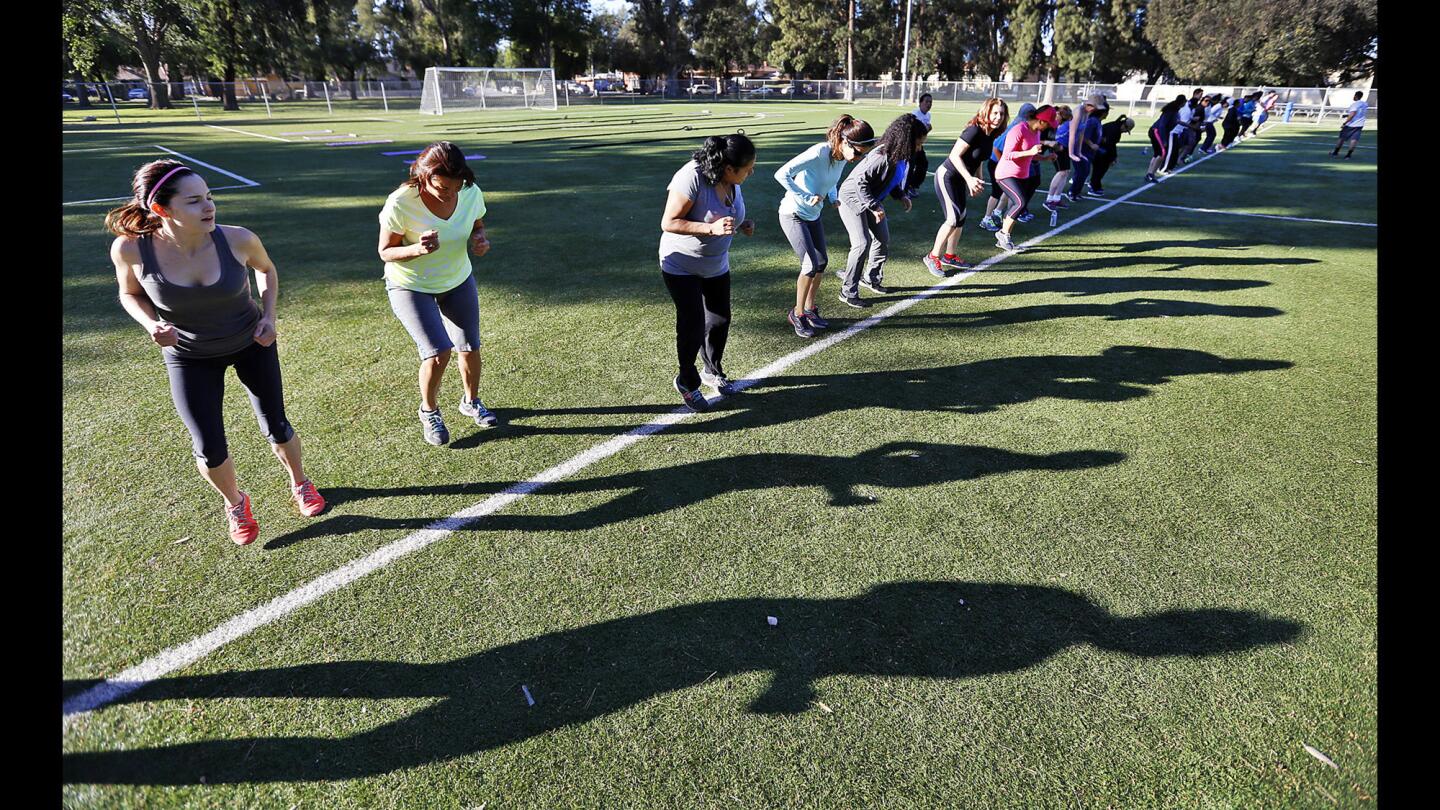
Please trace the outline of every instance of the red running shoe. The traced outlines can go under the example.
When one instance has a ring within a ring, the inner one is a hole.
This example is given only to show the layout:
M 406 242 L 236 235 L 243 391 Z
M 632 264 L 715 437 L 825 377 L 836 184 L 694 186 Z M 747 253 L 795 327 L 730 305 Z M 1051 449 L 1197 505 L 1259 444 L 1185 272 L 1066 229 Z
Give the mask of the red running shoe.
M 259 531 L 258 523 L 252 516 L 249 496 L 241 491 L 242 498 L 241 502 L 235 506 L 226 508 L 226 513 L 230 538 L 238 545 L 248 545 L 257 538 Z
M 292 497 L 300 513 L 307 517 L 313 517 L 324 511 L 326 504 L 325 500 L 319 493 L 312 481 L 308 478 L 292 488 Z

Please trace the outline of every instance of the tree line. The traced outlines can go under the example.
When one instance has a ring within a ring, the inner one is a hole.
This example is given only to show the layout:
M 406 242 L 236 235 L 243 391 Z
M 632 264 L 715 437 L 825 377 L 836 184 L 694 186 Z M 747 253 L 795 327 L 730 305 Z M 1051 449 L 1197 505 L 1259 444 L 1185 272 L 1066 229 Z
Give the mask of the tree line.
M 78 81 L 105 81 L 122 66 L 139 66 L 154 87 L 152 107 L 170 106 L 161 75 L 227 82 L 258 75 L 353 81 L 379 76 L 394 63 L 422 75 L 429 66 L 553 67 L 558 77 L 616 71 L 674 79 L 690 69 L 715 74 L 767 61 L 789 76 L 815 78 L 871 77 L 899 73 L 905 36 L 906 0 L 631 0 L 618 10 L 592 13 L 587 0 L 63 0 L 64 77 Z M 1066 81 L 1116 82 L 1139 72 L 1150 82 L 1164 80 L 1204 84 L 1325 85 L 1333 76 L 1343 83 L 1375 74 L 1377 57 L 1376 0 L 911 0 L 909 79 L 937 74 L 943 79 L 1051 78 Z M 233 83 L 226 92 L 226 106 L 234 106 Z

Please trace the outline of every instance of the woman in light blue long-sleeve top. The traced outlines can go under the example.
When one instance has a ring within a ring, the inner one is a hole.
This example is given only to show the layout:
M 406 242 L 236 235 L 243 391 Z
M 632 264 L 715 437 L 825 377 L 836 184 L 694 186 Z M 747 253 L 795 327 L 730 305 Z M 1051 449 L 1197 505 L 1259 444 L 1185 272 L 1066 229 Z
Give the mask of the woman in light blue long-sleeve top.
M 810 147 L 778 169 L 774 177 L 787 191 L 779 207 L 780 225 L 800 261 L 800 274 L 797 280 L 795 305 L 787 312 L 787 320 L 799 337 L 813 337 L 815 329 L 828 327 L 828 323 L 820 316 L 815 299 L 828 259 L 821 216 L 825 203 L 838 205 L 838 184 L 845 165 L 858 159 L 873 146 L 874 132 L 868 123 L 846 114 L 836 119 L 828 130 L 825 142 Z

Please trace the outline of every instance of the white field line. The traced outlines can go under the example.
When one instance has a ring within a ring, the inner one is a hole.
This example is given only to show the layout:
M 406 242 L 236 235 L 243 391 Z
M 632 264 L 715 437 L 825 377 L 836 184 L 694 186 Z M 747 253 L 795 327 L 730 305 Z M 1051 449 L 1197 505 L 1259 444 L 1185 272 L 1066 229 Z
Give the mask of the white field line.
M 64 701 L 62 708 L 63 723 L 68 724 L 73 717 L 103 707 L 261 627 L 274 622 L 336 590 L 451 535 L 471 523 L 632 446 L 645 438 L 696 415 L 682 406 L 624 434 L 594 446 L 502 492 L 444 518 L 257 607 L 236 616 L 203 635 L 166 650 Z M 863 320 L 782 357 L 735 382 L 736 389 L 746 389 L 917 304 L 1010 257 L 1001 252 L 980 262 L 973 269 L 950 277 Z M 1025 242 L 1022 247 L 1033 246 L 1063 232 L 1152 187 L 1148 183 Z M 1189 170 L 1211 158 L 1213 153 L 1180 168 L 1170 176 Z
M 233 132 L 258 138 L 288 143 L 293 142 L 288 139 L 240 129 L 218 125 L 206 124 L 206 127 Z
M 121 145 L 109 146 L 93 147 L 73 149 L 62 149 L 63 154 L 103 151 L 109 151 L 127 149 L 144 148 L 142 147 L 129 146 Z
M 153 145 L 158 149 L 186 160 L 197 165 L 200 165 L 232 178 L 247 186 L 257 186 L 262 185 L 257 182 L 210 164 L 159 145 Z
M 1370 227 L 1379 227 L 1376 223 L 1309 218 L 1212 209 L 1122 200 L 1125 204 L 1200 213 L 1218 214 L 1302 222 Z
M 123 197 L 101 198 L 87 200 L 64 202 L 61 206 L 66 206 L 110 202 L 123 201 L 133 199 L 135 195 L 128 195 Z M 212 187 L 209 189 L 212 191 L 247 188 L 255 187 L 261 184 L 256 183 L 249 185 L 240 184 Z

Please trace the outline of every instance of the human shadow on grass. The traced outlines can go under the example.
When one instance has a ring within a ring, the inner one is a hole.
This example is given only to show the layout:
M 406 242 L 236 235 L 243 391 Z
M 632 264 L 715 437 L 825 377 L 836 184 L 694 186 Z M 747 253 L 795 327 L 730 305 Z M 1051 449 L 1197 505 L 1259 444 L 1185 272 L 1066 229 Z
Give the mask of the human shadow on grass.
M 1116 615 L 1081 594 L 1055 587 L 986 582 L 909 581 L 882 584 L 855 598 L 743 598 L 689 604 L 534 637 L 438 664 L 359 660 L 160 679 L 120 699 L 124 703 L 264 698 L 312 701 L 438 698 L 437 702 L 404 717 L 349 736 L 264 736 L 216 739 L 136 749 L 65 753 L 62 768 L 64 783 L 164 785 L 347 780 L 389 773 L 487 751 L 601 718 L 667 694 L 750 673 L 771 673 L 768 685 L 757 695 L 740 695 L 751 713 L 794 717 L 817 701 L 817 682 L 829 677 L 963 679 L 1019 672 L 1034 667 L 1072 646 L 1086 646 L 1138 658 L 1235 656 L 1257 648 L 1293 642 L 1304 630 L 1298 622 L 1237 609 L 1170 609 L 1133 616 Z M 715 691 L 705 697 L 709 712 L 739 711 L 729 695 Z M 529 707 L 522 684 L 536 701 Z
M 668 428 L 670 434 L 731 432 L 794 422 L 838 412 L 877 409 L 917 412 L 989 413 L 1005 406 L 1046 398 L 1099 402 L 1120 402 L 1148 396 L 1154 387 L 1182 376 L 1209 374 L 1225 375 L 1287 369 L 1294 364 L 1283 360 L 1225 358 L 1199 350 L 1121 345 L 1112 347 L 1096 355 L 1043 355 L 997 358 L 950 366 L 858 372 L 826 375 L 787 375 L 766 379 L 738 394 L 718 402 L 709 418 L 683 421 Z M 546 426 L 512 422 L 509 437 L 543 434 L 611 435 L 633 431 L 634 425 Z M 567 408 L 565 414 L 587 414 L 586 408 Z M 654 410 L 655 415 L 675 409 L 672 405 Z M 529 412 L 537 417 L 549 414 L 539 409 Z M 611 412 L 604 405 L 593 412 Z
M 1186 249 L 1208 249 L 1238 251 L 1253 249 L 1256 245 L 1255 241 L 1234 238 L 1217 237 L 1186 240 L 1176 239 L 1140 240 L 1116 243 L 1112 245 L 1074 244 L 1047 246 L 1038 246 L 1026 248 L 1025 253 L 1035 254 L 1056 253 L 1102 253 L 1106 254 L 1127 253 L 1145 253 L 1175 248 Z M 1224 258 L 1225 263 L 1231 263 L 1231 258 Z M 1216 257 L 1210 257 L 1213 263 Z
M 1284 314 L 1283 310 L 1268 306 L 1226 305 L 1147 298 L 1137 298 L 1112 304 L 1044 304 L 970 313 L 930 313 L 890 319 L 877 325 L 878 329 L 929 328 L 949 326 L 984 327 L 1019 324 L 1078 317 L 1096 317 L 1111 321 L 1131 320 L 1149 318 L 1207 316 L 1247 318 L 1273 317 Z
M 1114 277 L 1060 276 L 1062 277 L 1031 279 L 1007 283 L 989 282 L 978 278 L 967 279 L 963 286 L 955 288 L 948 297 L 963 298 L 1000 297 L 1039 294 L 1058 294 L 1070 297 L 1078 297 L 1147 292 L 1225 292 L 1269 286 L 1271 282 L 1262 280 L 1137 276 Z M 895 292 L 917 292 L 929 289 L 928 287 L 894 287 Z
M 856 491 L 861 486 L 897 489 L 979 479 L 984 476 L 1024 470 L 1072 471 L 1116 464 L 1126 458 L 1122 453 L 1097 450 L 1068 451 L 1040 456 L 981 446 L 915 442 L 892 442 L 848 457 L 815 454 L 769 453 L 734 455 L 678 465 L 589 478 L 565 479 L 532 493 L 537 497 L 613 492 L 618 495 L 598 505 L 572 513 L 555 515 L 492 514 L 478 519 L 468 528 L 487 531 L 583 531 L 680 509 L 730 493 L 774 489 L 824 489 L 831 507 L 869 506 L 877 501 Z M 437 522 L 432 518 L 384 518 L 346 514 L 313 523 L 300 530 L 271 539 L 263 548 L 276 549 L 321 536 L 337 536 L 368 529 L 420 529 Z M 328 488 L 325 494 L 333 505 L 373 498 L 421 495 L 488 495 L 517 486 L 507 482 L 468 483 L 377 488 Z

